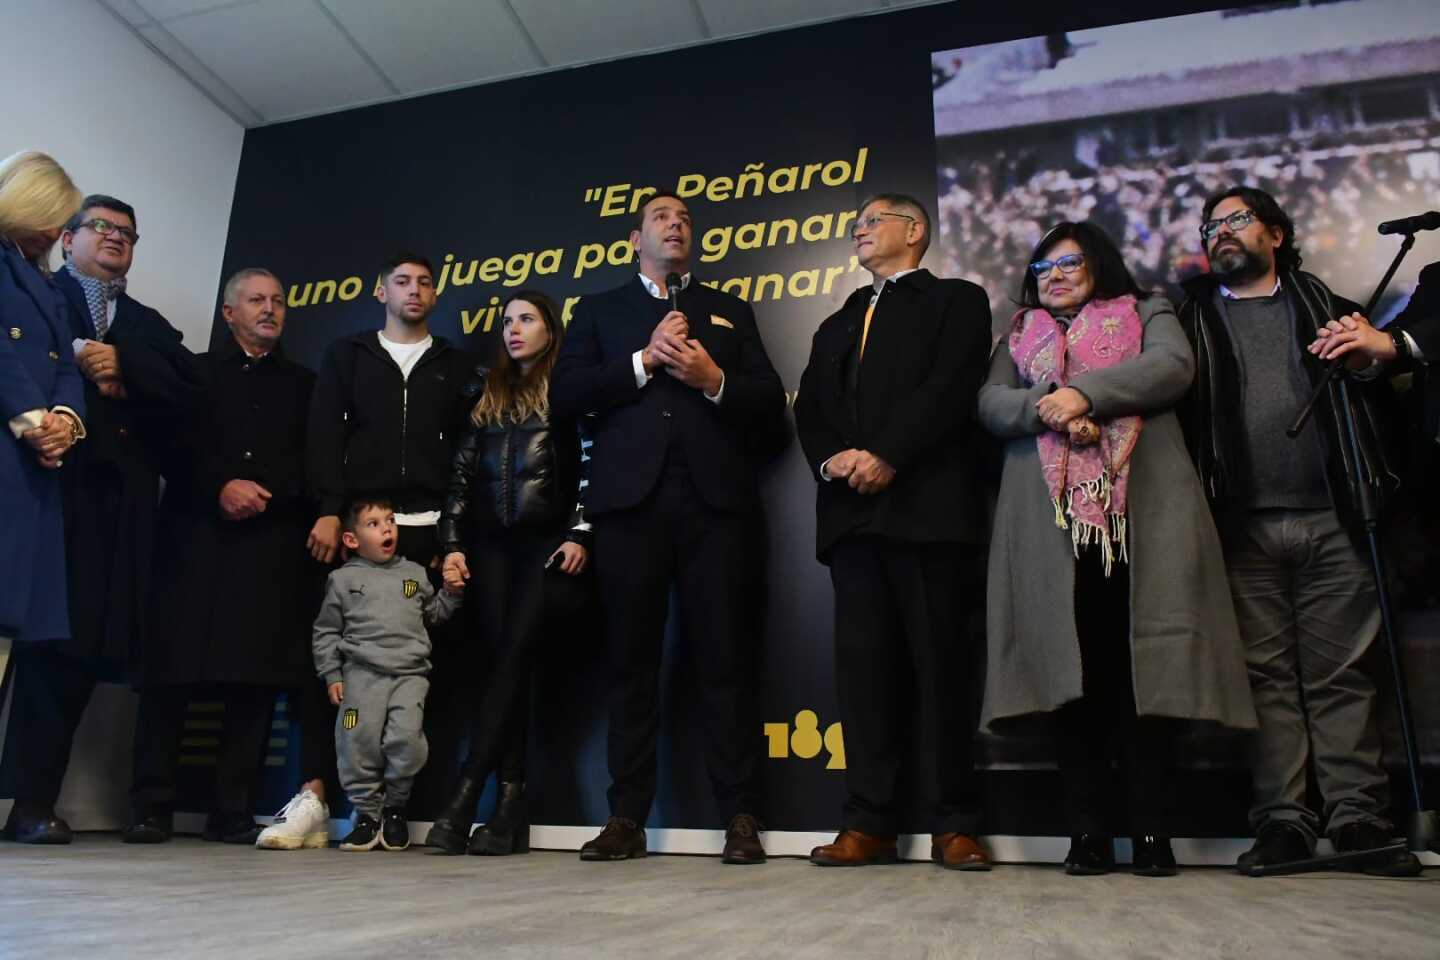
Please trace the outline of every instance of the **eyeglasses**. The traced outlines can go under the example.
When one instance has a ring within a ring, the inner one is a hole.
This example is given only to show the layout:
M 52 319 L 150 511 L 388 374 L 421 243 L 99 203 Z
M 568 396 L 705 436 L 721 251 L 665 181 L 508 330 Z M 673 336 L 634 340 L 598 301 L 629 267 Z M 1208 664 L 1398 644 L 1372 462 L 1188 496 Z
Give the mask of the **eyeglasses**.
M 1222 224 L 1229 227 L 1232 233 L 1237 233 L 1243 230 L 1256 221 L 1257 216 L 1253 211 L 1246 209 L 1231 214 L 1223 218 L 1205 221 L 1199 229 L 1203 241 L 1208 242 L 1217 234 Z
M 1072 253 L 1053 260 L 1043 260 L 1030 263 L 1029 268 L 1038 279 L 1043 279 L 1052 273 L 1053 269 L 1058 268 L 1062 274 L 1069 275 L 1077 271 L 1084 263 L 1084 255 L 1079 253 Z
M 76 227 L 88 227 L 100 236 L 105 237 L 115 234 L 118 239 L 132 246 L 137 245 L 139 237 L 136 231 L 128 227 L 121 226 L 102 218 L 95 218 L 81 223 Z
M 859 231 L 863 229 L 870 230 L 874 228 L 881 222 L 882 218 L 889 217 L 915 222 L 917 218 L 901 214 L 889 212 L 881 212 L 857 221 L 851 226 L 849 233 L 852 240 L 856 238 Z

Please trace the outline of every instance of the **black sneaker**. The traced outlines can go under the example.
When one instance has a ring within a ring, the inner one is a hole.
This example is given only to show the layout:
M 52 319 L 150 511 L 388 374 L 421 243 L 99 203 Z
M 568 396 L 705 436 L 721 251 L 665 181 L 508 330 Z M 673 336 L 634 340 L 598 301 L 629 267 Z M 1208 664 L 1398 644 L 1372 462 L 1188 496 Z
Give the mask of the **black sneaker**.
M 1236 868 L 1243 873 L 1248 873 L 1254 869 L 1309 859 L 1314 855 L 1310 840 L 1298 826 L 1287 822 L 1276 821 L 1268 824 L 1260 830 L 1254 845 L 1237 859 Z
M 354 816 L 352 831 L 340 842 L 339 849 L 343 851 L 366 851 L 373 850 L 381 841 L 381 823 L 368 814 L 359 813 Z
M 382 820 L 383 824 L 380 837 L 380 842 L 384 849 L 394 851 L 407 849 L 410 844 L 410 838 L 406 816 L 403 807 L 385 807 L 382 812 Z
M 1343 825 L 1331 837 L 1337 853 L 1348 853 L 1385 847 L 1396 843 L 1398 838 L 1374 821 L 1362 821 Z M 1396 877 L 1411 877 L 1420 875 L 1422 867 L 1417 857 L 1408 850 L 1401 849 L 1384 852 L 1353 867 L 1373 876 Z

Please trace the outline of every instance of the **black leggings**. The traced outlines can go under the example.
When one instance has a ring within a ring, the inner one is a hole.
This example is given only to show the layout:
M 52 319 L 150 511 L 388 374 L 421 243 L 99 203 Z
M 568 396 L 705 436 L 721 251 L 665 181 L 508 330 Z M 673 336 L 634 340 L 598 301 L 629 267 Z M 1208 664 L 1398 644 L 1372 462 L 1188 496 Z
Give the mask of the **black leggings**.
M 492 654 L 471 719 L 471 742 L 465 766 L 466 774 L 481 780 L 496 771 L 503 782 L 524 782 L 530 696 L 535 661 L 548 637 L 545 603 L 545 562 L 561 543 L 561 532 L 510 532 L 473 541 L 466 555 L 471 576 L 466 598 L 470 626 Z
M 1177 724 L 1168 718 L 1137 717 L 1131 663 L 1128 565 L 1116 562 L 1107 579 L 1097 550 L 1083 549 L 1076 563 L 1075 613 L 1082 663 L 1083 697 L 1066 704 L 1054 714 L 1053 735 L 1064 783 L 1067 821 L 1072 834 L 1116 832 L 1113 810 L 1119 801 L 1116 778 L 1112 771 L 1112 753 L 1116 755 L 1128 798 L 1130 833 L 1169 836 L 1173 795 L 1172 769 Z

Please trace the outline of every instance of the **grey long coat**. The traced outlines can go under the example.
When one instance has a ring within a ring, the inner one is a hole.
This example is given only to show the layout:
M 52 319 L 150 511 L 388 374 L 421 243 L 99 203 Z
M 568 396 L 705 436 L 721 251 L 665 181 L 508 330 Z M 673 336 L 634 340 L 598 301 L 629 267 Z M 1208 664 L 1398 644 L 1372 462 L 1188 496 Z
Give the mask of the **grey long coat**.
M 1091 399 L 1094 417 L 1141 415 L 1145 420 L 1131 459 L 1127 509 L 1131 596 L 1131 647 L 1135 700 L 1139 714 L 1214 721 L 1233 728 L 1256 727 L 1245 662 L 1217 535 L 1172 407 L 1192 382 L 1194 358 L 1170 304 L 1159 294 L 1138 304 L 1144 330 L 1142 355 L 1113 366 L 1073 376 L 1071 384 Z M 988 664 L 982 724 L 1053 710 L 1082 696 L 1081 662 L 1074 615 L 1074 558 L 1069 531 L 1057 527 L 1038 459 L 1035 436 L 1045 429 L 1034 408 L 1049 384 L 1023 388 L 1004 339 L 992 354 L 989 375 L 978 396 L 978 419 L 987 430 L 1005 441 L 1003 473 L 990 552 L 987 602 Z

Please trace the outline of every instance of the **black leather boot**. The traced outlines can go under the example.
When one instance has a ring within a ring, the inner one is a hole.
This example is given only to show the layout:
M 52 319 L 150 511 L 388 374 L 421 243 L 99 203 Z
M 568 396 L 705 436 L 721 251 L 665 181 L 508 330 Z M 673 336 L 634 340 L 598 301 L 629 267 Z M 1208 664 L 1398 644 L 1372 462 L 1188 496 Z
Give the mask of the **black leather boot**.
M 1072 845 L 1064 861 L 1065 871 L 1068 875 L 1075 876 L 1102 875 L 1114 871 L 1113 839 L 1109 834 L 1091 833 L 1072 835 Z
M 450 802 L 434 822 L 425 840 L 425 845 L 436 848 L 446 855 L 457 855 L 465 853 L 471 830 L 476 806 L 483 786 L 483 780 L 471 776 L 467 773 L 461 776 L 455 793 Z
M 1132 839 L 1132 873 L 1138 876 L 1155 877 L 1177 876 L 1178 870 L 1169 837 L 1157 835 L 1135 835 Z
M 529 822 L 524 800 L 525 783 L 521 782 L 500 782 L 496 808 L 491 818 L 470 836 L 469 853 L 476 855 L 498 855 L 521 854 L 529 852 Z

